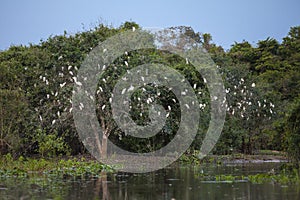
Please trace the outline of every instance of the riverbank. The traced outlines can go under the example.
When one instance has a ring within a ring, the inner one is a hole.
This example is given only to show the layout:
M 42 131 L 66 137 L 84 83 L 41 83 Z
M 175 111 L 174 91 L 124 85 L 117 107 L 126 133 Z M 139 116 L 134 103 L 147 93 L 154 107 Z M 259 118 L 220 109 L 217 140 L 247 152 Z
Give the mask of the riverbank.
M 237 153 L 229 155 L 209 155 L 205 157 L 201 160 L 199 160 L 198 156 L 199 152 L 196 151 L 192 153 L 187 153 L 181 156 L 179 160 L 178 161 L 182 164 L 203 164 L 208 163 L 220 165 L 221 164 L 232 164 L 237 163 L 235 164 L 241 163 L 239 164 L 248 163 L 266 163 L 270 162 L 283 163 L 289 162 L 289 159 L 287 153 L 279 151 L 267 150 L 262 150 L 264 151 L 259 151 L 252 155 L 244 154 Z
M 103 171 L 112 172 L 113 168 L 107 165 L 102 164 L 97 161 L 93 158 L 88 155 L 80 156 L 67 156 L 52 158 L 30 158 L 20 157 L 15 159 L 9 154 L 0 157 L 0 177 L 18 177 L 29 176 L 33 174 L 55 176 L 84 176 L 88 175 L 97 176 Z
M 96 175 L 103 171 L 113 171 L 113 167 L 100 163 L 94 158 L 88 154 L 84 155 L 72 156 L 64 156 L 52 158 L 32 157 L 24 157 L 14 158 L 9 154 L 0 156 L 0 176 L 23 176 L 34 173 L 37 174 L 46 174 L 69 175 L 73 176 L 88 175 Z M 197 151 L 192 154 L 184 154 L 173 164 L 186 165 L 216 164 L 214 165 L 230 164 L 263 163 L 278 162 L 287 163 L 288 159 L 287 155 L 283 152 L 271 151 L 273 152 L 262 152 L 258 154 L 254 155 L 237 154 L 227 155 L 210 155 L 201 160 L 199 160 L 197 156 Z
M 289 160 L 287 156 L 283 154 L 272 154 L 274 155 L 266 154 L 251 155 L 239 154 L 236 154 L 232 155 L 212 155 L 207 157 L 203 162 L 223 163 L 223 164 L 234 163 L 242 163 L 240 164 L 247 163 L 266 163 L 271 162 L 273 163 L 288 162 Z
M 271 169 L 271 171 L 249 175 L 243 174 L 235 175 L 237 174 L 208 174 L 200 170 L 198 173 L 198 178 L 203 181 L 224 182 L 241 182 L 248 181 L 254 183 L 270 182 L 284 184 L 300 184 L 300 179 L 299 170 L 296 166 L 289 162 L 286 154 L 279 152 L 272 152 L 274 153 L 251 155 L 238 154 L 228 155 L 210 155 L 201 160 L 198 159 L 195 155 L 187 154 L 184 155 L 174 163 L 169 166 L 168 168 L 194 167 L 199 168 L 207 166 L 214 167 L 241 166 L 241 164 L 247 166 L 254 164 L 256 165 L 266 165 L 272 163 L 277 163 L 281 168 Z M 9 178 L 52 177 L 62 178 L 71 177 L 101 177 L 104 172 L 115 173 L 115 169 L 111 166 L 100 163 L 88 154 L 75 156 L 64 156 L 53 158 L 41 158 L 37 157 L 33 158 L 28 158 L 20 157 L 15 159 L 9 154 L 0 157 L 0 178 L 3 179 Z

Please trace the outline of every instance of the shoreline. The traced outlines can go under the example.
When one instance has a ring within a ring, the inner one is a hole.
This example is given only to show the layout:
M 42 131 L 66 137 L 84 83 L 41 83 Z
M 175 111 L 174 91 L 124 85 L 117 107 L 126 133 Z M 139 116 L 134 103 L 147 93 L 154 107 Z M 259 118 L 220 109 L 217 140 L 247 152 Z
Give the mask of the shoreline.
M 114 167 L 107 165 L 101 163 L 89 154 L 78 155 L 74 156 L 61 156 L 53 158 L 45 158 L 37 156 L 13 158 L 10 154 L 5 155 L 0 155 L 0 176 L 7 173 L 13 175 L 33 173 L 42 173 L 63 174 L 78 175 L 86 173 L 91 174 L 96 174 L 103 170 L 114 171 Z M 200 160 L 194 155 L 183 155 L 173 164 L 178 164 L 183 166 L 188 165 L 193 165 L 214 164 L 218 165 L 227 164 L 242 164 L 255 163 L 259 164 L 268 163 L 288 163 L 289 161 L 288 157 L 284 153 L 270 155 L 270 154 L 247 155 L 243 154 L 221 155 L 209 155 L 201 160 Z M 157 160 L 153 160 L 154 164 Z
M 237 154 L 239 155 L 214 155 L 206 156 L 208 157 L 203 159 L 206 160 L 206 161 L 202 161 L 205 163 L 208 160 L 208 162 L 213 162 L 227 164 L 237 164 L 256 163 L 286 163 L 290 161 L 286 155 L 271 155 L 265 154 L 255 155 Z

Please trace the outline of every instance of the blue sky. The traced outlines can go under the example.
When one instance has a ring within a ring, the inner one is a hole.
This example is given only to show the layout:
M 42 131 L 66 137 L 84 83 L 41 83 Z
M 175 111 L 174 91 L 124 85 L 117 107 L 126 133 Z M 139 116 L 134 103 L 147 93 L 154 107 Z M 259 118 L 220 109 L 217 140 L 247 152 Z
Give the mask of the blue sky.
M 31 0 L 0 0 L 0 50 L 6 49 L 12 44 L 17 45 L 21 44 L 26 45 L 30 43 L 39 43 L 40 39 L 46 39 L 51 35 L 63 34 L 65 30 L 69 33 L 74 33 L 93 27 L 99 22 L 117 27 L 126 21 L 134 21 L 143 27 L 157 27 L 161 28 L 182 25 L 191 26 L 195 31 L 203 33 L 211 33 L 213 37 L 213 41 L 227 49 L 236 41 L 239 42 L 246 40 L 253 44 L 270 36 L 280 41 L 286 36 L 291 26 L 300 25 L 300 0 L 208 0 L 204 1 L 200 0 L 184 0 L 179 1 L 173 0 L 127 0 L 123 1 L 109 0 Z

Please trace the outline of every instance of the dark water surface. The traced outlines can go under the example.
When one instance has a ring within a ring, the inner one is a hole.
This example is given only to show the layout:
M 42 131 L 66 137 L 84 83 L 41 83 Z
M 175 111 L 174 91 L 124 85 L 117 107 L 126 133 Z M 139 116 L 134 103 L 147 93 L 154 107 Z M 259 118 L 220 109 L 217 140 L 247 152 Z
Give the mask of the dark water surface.
M 214 199 L 218 200 L 249 199 L 283 200 L 287 199 L 296 200 L 300 199 L 300 185 L 283 185 L 270 183 L 258 184 L 253 184 L 247 181 L 233 182 L 226 182 L 204 181 L 198 177 L 202 174 L 215 175 L 222 174 L 245 175 L 266 172 L 278 167 L 279 163 L 264 163 L 262 164 L 230 165 L 219 167 L 210 165 L 199 167 L 172 167 L 163 169 L 155 172 L 143 174 L 113 173 L 102 174 L 98 177 L 63 177 L 59 178 L 39 175 L 33 178 L 0 178 L 0 199 L 83 199 L 142 200 L 171 200 Z

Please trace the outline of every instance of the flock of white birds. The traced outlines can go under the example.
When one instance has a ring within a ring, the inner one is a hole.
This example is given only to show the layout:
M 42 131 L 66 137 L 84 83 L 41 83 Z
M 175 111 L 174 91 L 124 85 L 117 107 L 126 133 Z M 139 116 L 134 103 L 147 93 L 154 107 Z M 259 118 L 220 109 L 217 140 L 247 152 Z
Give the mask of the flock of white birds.
M 273 108 L 276 106 L 271 102 L 267 102 L 267 99 L 259 100 L 254 98 L 250 88 L 254 89 L 257 85 L 253 82 L 248 85 L 247 86 L 244 78 L 241 78 L 238 83 L 239 84 L 233 86 L 233 88 L 225 88 L 226 95 L 230 95 L 237 96 L 239 92 L 241 98 L 238 102 L 226 104 L 226 99 L 223 100 L 223 103 L 225 103 L 227 108 L 227 112 L 231 115 L 239 114 L 244 119 L 248 115 L 247 120 L 249 119 L 249 115 L 246 113 L 250 111 L 246 108 L 256 105 L 258 106 L 254 109 L 259 118 L 261 114 L 259 110 L 261 108 L 266 109 L 268 106 L 268 111 L 270 114 L 274 114 Z M 72 105 L 72 95 L 64 93 L 61 96 L 60 93 L 65 87 L 73 87 L 75 83 L 78 87 L 84 85 L 80 82 L 79 82 L 76 76 L 78 71 L 78 67 L 69 65 L 68 67 L 61 67 L 57 77 L 65 81 L 63 82 L 57 83 L 56 79 L 52 79 L 54 85 L 59 85 L 56 91 L 52 91 L 46 95 L 46 99 L 51 100 L 55 99 L 57 105 L 61 105 L 56 113 L 57 119 L 52 119 L 52 125 L 54 125 L 61 116 L 63 112 L 67 112 L 72 113 L 73 110 Z M 46 87 L 53 83 L 47 78 L 47 74 L 39 77 Z M 135 89 L 131 84 L 128 88 L 124 88 L 121 92 L 121 94 L 125 94 L 127 92 L 131 92 Z M 207 108 L 208 103 L 201 102 L 198 107 L 202 110 Z M 151 104 L 155 101 L 154 97 L 149 97 L 145 100 L 147 104 Z M 95 94 L 100 94 L 104 92 L 102 87 L 100 85 Z M 168 110 L 166 116 L 169 117 L 171 109 L 170 105 L 167 106 Z M 84 109 L 84 104 L 79 102 L 79 109 L 82 110 Z M 129 64 L 126 60 L 123 67 L 129 68 Z M 107 107 L 104 103 L 101 107 L 101 110 L 105 110 Z M 196 92 L 197 88 L 197 84 L 193 84 L 193 88 Z M 113 95 L 112 93 L 108 103 L 112 102 Z M 182 91 L 180 95 L 187 95 L 186 91 Z M 217 100 L 217 96 L 213 96 L 211 100 Z M 186 104 L 184 106 L 188 109 L 190 109 L 190 105 Z M 141 76 L 141 80 L 145 82 L 145 77 Z M 39 117 L 40 121 L 43 121 L 43 117 L 40 115 Z M 94 95 L 89 95 L 92 100 L 94 100 Z M 202 82 L 207 83 L 207 81 L 204 77 Z M 176 98 L 171 100 L 175 103 L 177 103 Z M 106 84 L 106 79 L 104 78 L 101 80 Z M 61 55 L 58 59 L 64 59 Z M 103 70 L 107 68 L 107 66 L 103 66 Z M 138 97 L 138 101 L 142 101 L 140 97 Z M 144 88 L 140 88 L 144 91 L 147 90 Z M 201 95 L 201 91 L 197 93 Z M 156 96 L 160 96 L 159 92 Z M 60 103 L 64 101 L 64 105 Z M 266 113 L 262 115 L 266 117 Z M 126 51 L 125 53 L 127 56 L 128 54 Z M 171 90 L 173 88 L 168 88 Z M 142 113 L 139 114 L 142 116 Z M 160 115 L 160 111 L 158 114 Z M 194 104 L 195 102 L 191 103 Z

